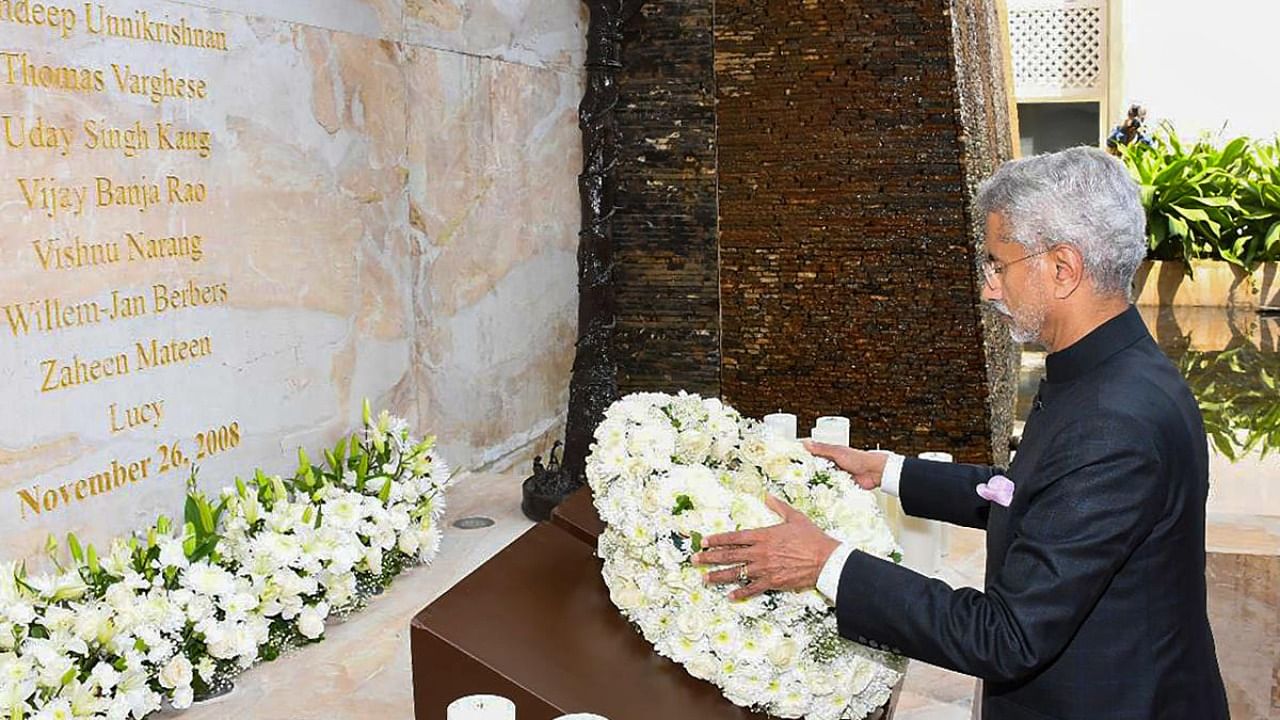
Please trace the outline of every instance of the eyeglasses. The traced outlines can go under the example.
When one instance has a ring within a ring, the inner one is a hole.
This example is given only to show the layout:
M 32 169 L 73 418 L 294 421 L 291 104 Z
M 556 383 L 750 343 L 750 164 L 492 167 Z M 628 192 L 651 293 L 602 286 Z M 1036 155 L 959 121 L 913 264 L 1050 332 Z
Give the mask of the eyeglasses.
M 994 290 L 999 276 L 1003 274 L 1006 269 L 1011 266 L 1029 259 L 1051 252 L 1057 246 L 1051 246 L 1039 252 L 1029 254 L 1015 260 L 1007 262 L 1002 262 L 991 257 L 985 259 L 979 263 L 988 287 Z

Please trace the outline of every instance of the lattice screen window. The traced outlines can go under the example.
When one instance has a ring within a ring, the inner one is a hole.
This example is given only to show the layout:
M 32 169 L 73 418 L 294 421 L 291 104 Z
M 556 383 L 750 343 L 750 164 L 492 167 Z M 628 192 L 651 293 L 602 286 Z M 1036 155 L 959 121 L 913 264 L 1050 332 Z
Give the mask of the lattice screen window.
M 1107 93 L 1107 15 L 1106 0 L 1011 0 L 1009 4 L 1009 27 L 1014 71 L 1015 93 L 1019 99 L 1102 99 Z

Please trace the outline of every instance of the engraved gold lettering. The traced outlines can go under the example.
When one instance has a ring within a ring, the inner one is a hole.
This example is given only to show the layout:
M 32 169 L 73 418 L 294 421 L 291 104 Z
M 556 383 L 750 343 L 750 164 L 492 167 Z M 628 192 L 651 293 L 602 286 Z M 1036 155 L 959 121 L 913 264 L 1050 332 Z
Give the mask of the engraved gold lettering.
M 154 312 L 158 315 L 173 310 L 226 303 L 229 296 L 228 284 L 224 282 L 211 285 L 199 285 L 189 280 L 183 288 L 171 289 L 167 284 L 159 283 L 153 284 L 153 302 Z
M 17 490 L 22 518 L 54 512 L 68 506 L 74 501 L 83 501 L 114 491 L 126 485 L 148 479 L 152 475 L 151 456 L 131 461 L 110 460 L 108 465 L 99 472 L 64 482 L 54 487 L 47 488 L 39 484 Z
M 65 157 L 70 154 L 74 135 L 74 128 L 58 126 L 46 123 L 40 115 L 32 125 L 24 118 L 6 114 L 0 116 L 4 129 L 5 141 L 8 147 L 15 149 L 30 148 L 54 151 Z
M 157 148 L 161 150 L 181 151 L 192 152 L 202 159 L 210 157 L 212 149 L 212 133 L 208 131 L 202 131 L 186 129 L 175 129 L 171 123 L 158 121 L 156 127 Z
M 147 425 L 158 429 L 163 421 L 164 405 L 164 400 L 157 400 L 130 407 L 121 408 L 114 402 L 109 407 L 109 425 L 113 435 Z
M 175 258 L 188 258 L 193 262 L 199 262 L 203 257 L 202 244 L 204 239 L 199 235 L 148 238 L 142 231 L 137 233 L 126 233 L 129 261 Z
M 56 218 L 60 212 L 71 212 L 78 216 L 83 214 L 88 191 L 87 186 L 64 186 L 56 184 L 53 178 L 17 178 L 17 183 L 29 210 L 42 210 L 49 218 Z
M 113 320 L 137 317 L 147 314 L 146 296 L 138 295 L 131 296 L 123 295 L 118 291 L 112 290 L 112 305 L 107 318 Z
M 69 363 L 63 363 L 58 357 L 41 361 L 44 378 L 41 389 L 43 393 L 94 383 L 113 377 L 130 374 L 129 356 L 123 352 L 113 356 L 87 362 L 74 355 Z
M 99 176 L 95 178 L 96 199 L 97 207 L 103 208 L 116 207 L 136 207 L 139 212 L 145 212 L 152 206 L 161 203 L 160 187 L 156 184 L 143 182 L 127 184 L 118 184 L 106 177 Z
M 199 182 L 185 182 L 175 176 L 167 176 L 168 200 L 171 204 L 180 204 L 203 203 L 207 197 L 207 191 L 205 185 Z
M 131 16 L 109 14 L 102 4 L 84 3 L 86 28 L 90 34 L 105 35 L 133 40 L 212 50 L 228 51 L 227 33 L 190 25 L 185 18 L 180 18 L 177 23 L 154 21 L 146 10 L 138 10 Z
M 134 343 L 140 371 L 195 360 L 212 354 L 211 339 L 209 335 L 191 340 L 170 340 L 166 343 L 162 343 L 157 339 Z
M 131 66 L 112 63 L 112 72 L 119 90 L 123 92 L 148 97 L 153 104 L 159 104 L 167 98 L 198 100 L 207 98 L 207 84 L 204 80 L 172 77 L 167 68 L 162 68 L 159 75 L 136 74 Z
M 109 265 L 119 263 L 121 259 L 119 242 L 85 243 L 77 235 L 69 244 L 56 237 L 42 241 L 32 241 L 32 246 L 43 270 L 66 270 L 84 267 Z
M 10 303 L 2 306 L 10 329 L 15 337 L 21 337 L 33 331 L 46 333 L 74 327 L 97 324 L 103 321 L 104 313 L 100 305 L 94 301 L 66 303 L 56 297 L 21 303 Z
M 82 124 L 86 135 L 85 148 L 91 150 L 103 150 L 118 151 L 128 158 L 133 158 L 143 151 L 153 149 L 150 134 L 140 121 L 135 121 L 132 125 L 123 128 L 110 126 L 105 120 L 87 120 Z
M 4 72 L 1 76 L 8 84 L 50 90 L 61 90 L 84 93 L 102 93 L 106 87 L 104 72 L 100 69 L 69 66 L 52 66 L 33 63 L 27 53 L 11 52 L 0 52 L 0 57 L 4 58 Z
M 26 0 L 0 0 L 0 22 L 9 22 L 26 25 L 43 26 L 60 34 L 61 39 L 65 40 L 69 38 L 77 26 L 77 16 L 75 10 Z

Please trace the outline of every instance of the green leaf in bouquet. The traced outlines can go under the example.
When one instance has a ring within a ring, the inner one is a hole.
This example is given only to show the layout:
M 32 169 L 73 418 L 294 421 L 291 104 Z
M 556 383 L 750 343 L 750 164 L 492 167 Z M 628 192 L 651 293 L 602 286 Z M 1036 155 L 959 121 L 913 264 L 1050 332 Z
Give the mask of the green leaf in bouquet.
M 677 516 L 682 514 L 683 512 L 694 509 L 694 505 L 688 494 L 681 494 L 677 496 L 676 501 L 673 507 L 672 514 Z
M 219 539 L 215 536 L 198 543 L 196 548 L 192 556 L 191 561 L 196 562 L 204 559 L 213 556 Z
M 87 546 L 86 553 L 86 560 L 89 571 L 96 576 L 101 572 L 101 568 L 98 554 L 95 547 L 91 544 Z
M 385 506 L 389 504 L 390 497 L 393 483 L 390 477 L 383 476 L 384 482 L 378 496 L 381 503 Z
M 184 506 L 184 521 L 193 526 L 199 522 L 199 511 L 195 494 L 188 494 Z
M 202 497 L 199 503 L 199 512 L 201 524 L 201 528 L 206 536 L 214 533 L 216 528 L 216 524 L 214 520 L 212 511 L 207 501 Z
M 692 552 L 700 552 L 702 548 L 702 541 L 703 537 L 701 533 L 695 531 L 690 534 L 691 546 Z

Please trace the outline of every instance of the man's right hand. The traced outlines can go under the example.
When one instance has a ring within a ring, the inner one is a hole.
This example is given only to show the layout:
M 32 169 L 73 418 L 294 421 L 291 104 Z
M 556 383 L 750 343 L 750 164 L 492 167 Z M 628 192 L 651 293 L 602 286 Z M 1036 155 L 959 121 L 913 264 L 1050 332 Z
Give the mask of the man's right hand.
M 851 475 L 860 487 L 869 490 L 879 488 L 888 457 L 885 453 L 862 451 L 843 446 L 821 443 L 806 439 L 803 443 L 808 453 L 831 460 L 838 467 Z

